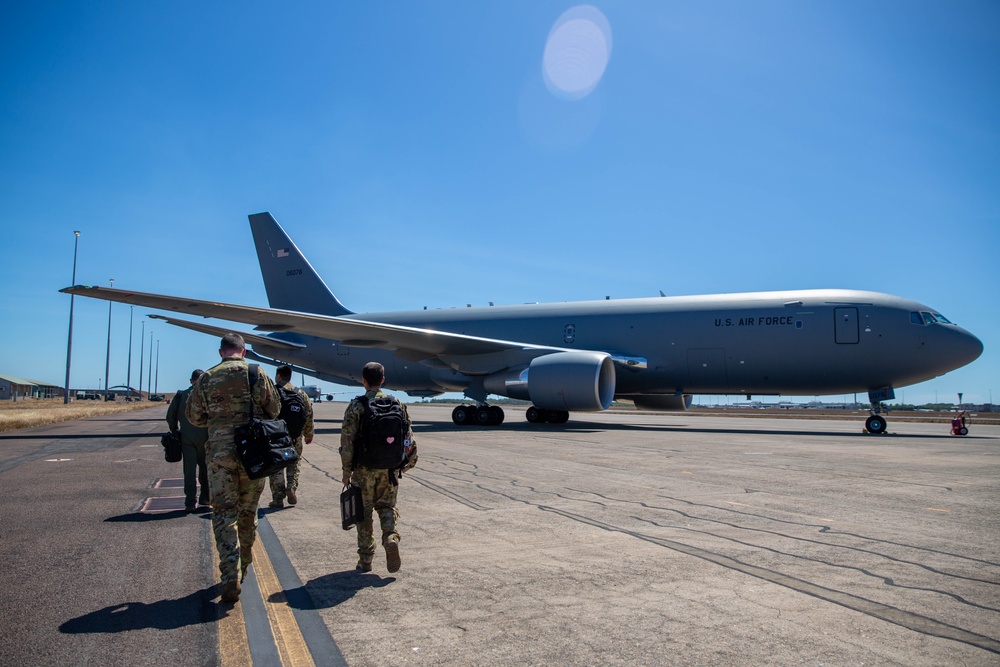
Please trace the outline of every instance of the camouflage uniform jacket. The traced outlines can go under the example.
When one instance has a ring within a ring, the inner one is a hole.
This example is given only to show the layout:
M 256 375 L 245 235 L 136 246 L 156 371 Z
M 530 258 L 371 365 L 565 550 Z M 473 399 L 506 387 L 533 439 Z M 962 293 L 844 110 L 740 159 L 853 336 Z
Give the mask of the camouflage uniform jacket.
M 183 444 L 193 446 L 203 446 L 208 438 L 207 429 L 193 425 L 187 418 L 185 412 L 186 404 L 191 391 L 191 387 L 176 391 L 167 411 L 166 420 L 170 431 L 180 431 Z
M 342 473 L 344 478 L 351 476 L 353 469 L 354 443 L 360 431 L 365 408 L 356 397 L 351 402 L 346 410 L 341 430 L 341 436 L 340 453 L 342 461 Z M 365 395 L 369 401 L 375 398 L 388 396 L 380 389 L 367 390 Z M 412 425 L 405 404 L 401 404 L 407 422 Z M 416 463 L 417 456 L 415 449 L 413 454 L 410 458 L 410 467 Z M 407 433 L 407 439 L 413 444 L 412 428 Z
M 289 391 L 294 391 L 298 393 L 302 399 L 306 407 L 306 417 L 304 426 L 300 438 L 307 440 L 314 438 L 314 429 L 313 408 L 311 400 L 303 390 L 294 386 L 289 382 L 282 384 L 276 384 L 276 386 Z
M 186 405 L 186 416 L 193 425 L 208 427 L 208 439 L 206 455 L 209 460 L 226 456 L 235 456 L 234 427 L 249 421 L 252 406 L 257 417 L 274 418 L 280 413 L 280 402 L 277 391 L 264 370 L 260 368 L 251 398 L 247 364 L 240 356 L 226 357 L 221 363 L 205 372 L 195 383 Z

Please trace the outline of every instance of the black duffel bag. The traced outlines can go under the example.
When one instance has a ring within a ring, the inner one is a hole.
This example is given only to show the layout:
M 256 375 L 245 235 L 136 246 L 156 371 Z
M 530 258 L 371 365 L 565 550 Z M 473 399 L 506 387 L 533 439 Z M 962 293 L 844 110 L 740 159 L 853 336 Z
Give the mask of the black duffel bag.
M 249 423 L 236 426 L 234 430 L 237 455 L 247 474 L 250 479 L 259 479 L 270 476 L 297 461 L 299 456 L 288 433 L 285 421 L 278 419 L 272 420 L 252 419 Z
M 179 431 L 171 431 L 161 436 L 161 444 L 164 449 L 164 457 L 167 462 L 178 462 L 182 460 L 182 448 L 181 437 Z
M 251 413 L 248 423 L 234 427 L 235 444 L 237 456 L 250 479 L 260 479 L 271 475 L 298 461 L 299 457 L 288 431 L 286 421 L 279 419 L 260 419 L 254 416 L 253 387 L 258 377 L 259 367 L 255 363 L 247 366 L 250 391 Z

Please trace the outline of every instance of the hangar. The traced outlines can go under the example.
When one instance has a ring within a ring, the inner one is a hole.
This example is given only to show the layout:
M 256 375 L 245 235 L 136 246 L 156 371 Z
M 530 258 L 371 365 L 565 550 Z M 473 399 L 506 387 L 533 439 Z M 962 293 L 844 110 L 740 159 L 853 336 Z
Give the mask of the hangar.
M 23 398 L 54 398 L 63 396 L 63 391 L 61 387 L 41 382 L 8 375 L 0 374 L 0 400 L 15 400 Z

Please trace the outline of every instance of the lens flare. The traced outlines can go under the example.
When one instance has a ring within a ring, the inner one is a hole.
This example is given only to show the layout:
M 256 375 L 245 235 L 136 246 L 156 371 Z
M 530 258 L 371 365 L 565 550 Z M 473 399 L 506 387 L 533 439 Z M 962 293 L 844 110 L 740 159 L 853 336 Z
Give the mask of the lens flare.
M 543 56 L 542 71 L 546 85 L 552 94 L 565 99 L 576 100 L 587 96 L 600 82 L 606 69 L 611 53 L 611 30 L 608 21 L 598 9 L 589 5 L 581 5 L 569 9 L 559 17 L 549 34 Z

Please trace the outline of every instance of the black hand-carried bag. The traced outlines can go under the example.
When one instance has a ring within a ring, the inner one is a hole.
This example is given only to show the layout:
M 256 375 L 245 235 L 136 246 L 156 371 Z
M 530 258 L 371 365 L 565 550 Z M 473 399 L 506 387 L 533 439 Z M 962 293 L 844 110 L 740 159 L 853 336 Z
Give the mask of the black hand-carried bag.
M 364 510 L 361 487 L 350 484 L 345 486 L 340 498 L 341 503 L 342 527 L 344 530 L 348 530 L 356 524 L 361 522 L 364 516 Z
M 177 431 L 171 431 L 161 436 L 161 444 L 164 448 L 164 457 L 167 462 L 178 462 L 182 460 L 182 445 L 180 433 Z
M 285 421 L 280 419 L 271 420 L 258 418 L 254 415 L 255 407 L 253 400 L 253 387 L 257 379 L 259 368 L 255 363 L 248 367 L 251 401 L 251 415 L 248 423 L 236 426 L 234 430 L 237 455 L 247 474 L 250 479 L 260 479 L 271 475 L 296 462 L 299 456 L 288 433 Z

